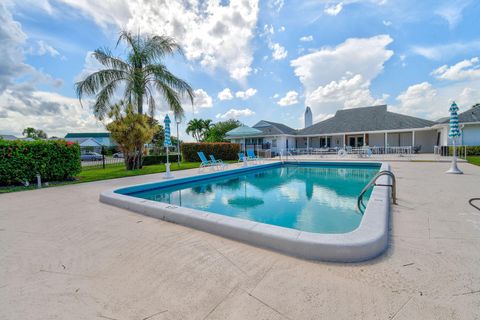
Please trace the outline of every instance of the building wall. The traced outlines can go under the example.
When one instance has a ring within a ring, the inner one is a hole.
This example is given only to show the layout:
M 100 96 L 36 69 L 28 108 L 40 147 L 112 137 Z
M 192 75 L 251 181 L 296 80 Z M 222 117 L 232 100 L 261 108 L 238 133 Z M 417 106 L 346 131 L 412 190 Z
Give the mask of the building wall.
M 422 146 L 420 152 L 421 153 L 430 153 L 434 151 L 434 146 L 436 145 L 437 139 L 437 130 L 430 130 L 426 131 L 419 131 L 415 132 L 415 145 L 420 145 Z
M 384 133 L 376 133 L 372 134 L 369 134 L 368 137 L 368 145 L 371 147 L 375 147 L 373 146 L 379 147 L 383 147 L 385 143 L 385 138 Z
M 480 123 L 478 124 L 465 125 L 462 130 L 462 143 L 463 145 L 472 146 L 480 146 Z

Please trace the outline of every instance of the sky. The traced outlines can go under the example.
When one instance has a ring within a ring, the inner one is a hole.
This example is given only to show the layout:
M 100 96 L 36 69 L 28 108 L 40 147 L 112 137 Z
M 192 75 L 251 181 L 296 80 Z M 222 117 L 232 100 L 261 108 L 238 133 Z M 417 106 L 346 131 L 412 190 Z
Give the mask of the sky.
M 290 1 L 284 0 L 178 1 L 166 0 L 3 0 L 0 4 L 0 133 L 20 136 L 23 129 L 29 126 L 46 131 L 49 135 L 62 137 L 68 132 L 105 132 L 104 123 L 95 119 L 87 101 L 81 106 L 75 94 L 74 83 L 100 67 L 90 54 L 97 48 L 110 48 L 117 56 L 125 56 L 125 48 L 115 46 L 120 30 L 172 36 L 182 47 L 185 55 L 168 58 L 165 62 L 170 70 L 191 84 L 196 94 L 194 106 L 185 102 L 186 117 L 180 125 L 181 139 L 192 140 L 184 133 L 185 123 L 192 118 L 208 118 L 215 122 L 233 118 L 251 126 L 262 119 L 283 123 L 295 128 L 302 128 L 305 106 L 311 106 L 315 123 L 332 116 L 339 109 L 385 104 L 392 111 L 433 120 L 447 116 L 450 103 L 455 99 L 462 112 L 480 101 L 480 2 L 472 0 L 401 0 Z M 160 98 L 156 117 L 161 121 L 169 109 Z

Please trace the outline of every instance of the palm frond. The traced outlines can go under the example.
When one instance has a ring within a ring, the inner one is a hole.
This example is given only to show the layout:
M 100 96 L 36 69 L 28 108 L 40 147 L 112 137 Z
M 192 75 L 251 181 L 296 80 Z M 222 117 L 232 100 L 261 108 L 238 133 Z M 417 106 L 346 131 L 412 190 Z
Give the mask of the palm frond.
M 161 83 L 168 86 L 174 90 L 181 96 L 186 97 L 190 100 L 192 105 L 194 100 L 194 93 L 192 87 L 185 81 L 177 77 L 170 72 L 164 65 L 160 64 L 153 64 L 145 67 L 145 74 L 148 76 L 153 76 L 154 82 L 157 83 Z
M 83 80 L 76 83 L 75 86 L 77 95 L 81 103 L 82 98 L 84 95 L 91 96 L 96 94 L 105 86 L 115 81 L 126 80 L 129 75 L 124 71 L 112 69 L 105 69 L 93 73 L 88 76 Z
M 167 85 L 163 83 L 157 82 L 155 83 L 157 90 L 161 91 L 170 109 L 173 113 L 183 117 L 184 113 L 179 96 L 176 91 L 175 91 Z
M 124 71 L 128 71 L 129 69 L 129 64 L 119 58 L 114 57 L 111 52 L 108 48 L 104 48 L 104 49 L 99 48 L 93 52 L 93 56 L 103 65 L 107 67 L 112 69 L 116 69 Z

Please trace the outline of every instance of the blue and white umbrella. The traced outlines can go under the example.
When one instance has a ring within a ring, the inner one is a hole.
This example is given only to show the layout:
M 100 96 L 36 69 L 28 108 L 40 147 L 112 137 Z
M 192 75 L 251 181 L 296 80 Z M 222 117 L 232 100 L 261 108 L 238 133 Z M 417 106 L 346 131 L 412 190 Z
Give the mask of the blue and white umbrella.
M 172 145 L 171 140 L 170 125 L 171 121 L 168 115 L 168 113 L 165 117 L 164 121 L 165 127 L 164 132 L 165 130 L 164 139 L 164 145 L 166 148 L 167 157 L 166 170 L 164 177 L 166 179 L 173 178 L 173 176 L 170 172 L 169 153 L 169 147 Z
M 457 167 L 456 146 L 456 142 L 457 138 L 461 135 L 460 129 L 459 131 L 458 112 L 459 108 L 455 102 L 453 102 L 449 110 L 450 114 L 450 118 L 449 127 L 450 127 L 448 135 L 452 140 L 453 142 L 453 155 L 451 167 L 447 172 L 448 173 L 459 174 L 464 173 Z
M 168 148 L 168 147 L 172 145 L 171 141 L 171 137 L 170 126 L 171 121 L 168 115 L 168 113 L 165 117 L 164 122 L 165 126 L 164 135 L 164 146 Z
M 459 128 L 458 117 L 458 111 L 459 109 L 455 102 L 453 102 L 449 110 L 450 114 L 450 122 L 449 124 L 450 128 L 449 133 L 449 137 L 453 139 L 454 140 L 461 135 Z

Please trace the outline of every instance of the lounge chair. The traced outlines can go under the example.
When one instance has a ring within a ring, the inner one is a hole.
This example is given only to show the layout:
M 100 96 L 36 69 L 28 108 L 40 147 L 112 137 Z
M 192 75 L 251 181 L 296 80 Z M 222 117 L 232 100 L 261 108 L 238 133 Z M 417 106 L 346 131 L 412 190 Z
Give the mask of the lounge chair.
M 210 155 L 211 163 L 212 163 L 219 166 L 223 168 L 225 167 L 225 165 L 221 159 L 218 159 L 218 160 L 213 156 L 215 155 Z
M 256 156 L 253 150 L 247 150 L 247 156 L 249 160 L 260 162 L 262 159 L 260 157 Z
M 238 154 L 238 158 L 239 156 L 238 162 L 244 162 L 245 156 L 246 155 L 242 152 L 241 152 L 239 153 Z M 247 159 L 248 161 L 248 158 Z
M 198 155 L 201 161 L 201 163 L 199 169 L 200 171 L 202 168 L 211 167 L 212 167 L 217 164 L 215 164 L 211 161 L 207 159 L 203 152 L 197 152 Z

